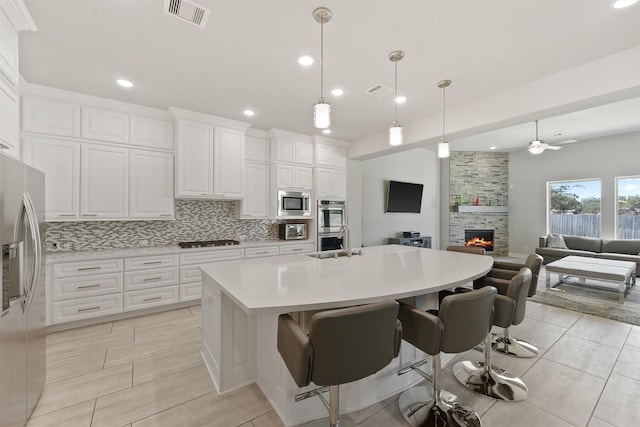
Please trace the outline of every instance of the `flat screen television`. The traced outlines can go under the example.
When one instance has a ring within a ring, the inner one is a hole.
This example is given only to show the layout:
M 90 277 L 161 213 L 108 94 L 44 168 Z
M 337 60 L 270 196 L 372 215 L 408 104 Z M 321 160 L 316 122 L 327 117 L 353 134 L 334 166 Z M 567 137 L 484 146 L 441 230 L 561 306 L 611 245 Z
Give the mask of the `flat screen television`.
M 385 213 L 420 213 L 423 190 L 423 184 L 410 183 L 395 181 L 389 181 L 387 196 Z

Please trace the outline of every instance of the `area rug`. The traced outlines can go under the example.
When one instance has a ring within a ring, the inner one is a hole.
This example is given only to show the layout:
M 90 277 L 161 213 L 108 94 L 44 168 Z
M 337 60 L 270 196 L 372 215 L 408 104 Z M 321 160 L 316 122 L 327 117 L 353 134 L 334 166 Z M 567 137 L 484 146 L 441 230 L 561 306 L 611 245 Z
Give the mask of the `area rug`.
M 587 280 L 587 285 L 576 284 L 577 279 L 571 278 L 555 287 L 556 290 L 547 290 L 545 286 L 546 273 L 543 265 L 540 271 L 537 292 L 534 296 L 529 298 L 530 301 L 563 308 L 575 311 L 594 315 L 640 326 L 640 286 L 634 286 L 627 295 L 624 302 L 619 302 L 617 292 L 613 290 L 603 290 L 588 285 L 593 285 L 611 288 L 612 284 L 604 282 L 599 282 L 592 280 Z M 551 278 L 552 282 L 557 279 L 557 275 L 552 273 Z

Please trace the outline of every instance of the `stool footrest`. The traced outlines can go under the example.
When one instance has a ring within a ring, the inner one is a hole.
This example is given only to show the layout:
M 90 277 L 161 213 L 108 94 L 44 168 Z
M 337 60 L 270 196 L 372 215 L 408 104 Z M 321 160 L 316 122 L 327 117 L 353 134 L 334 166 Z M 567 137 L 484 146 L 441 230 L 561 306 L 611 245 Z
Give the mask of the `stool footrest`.
M 427 359 L 423 359 L 411 365 L 401 368 L 397 371 L 397 375 L 399 376 L 415 370 L 416 371 L 424 378 L 430 381 L 432 381 L 432 377 L 431 376 L 420 369 L 417 369 L 421 366 L 427 363 L 428 361 Z
M 322 393 L 328 392 L 329 391 L 329 387 L 320 387 L 315 389 L 295 395 L 294 398 L 295 402 L 298 402 L 306 399 L 312 397 L 319 396 L 323 399 Z

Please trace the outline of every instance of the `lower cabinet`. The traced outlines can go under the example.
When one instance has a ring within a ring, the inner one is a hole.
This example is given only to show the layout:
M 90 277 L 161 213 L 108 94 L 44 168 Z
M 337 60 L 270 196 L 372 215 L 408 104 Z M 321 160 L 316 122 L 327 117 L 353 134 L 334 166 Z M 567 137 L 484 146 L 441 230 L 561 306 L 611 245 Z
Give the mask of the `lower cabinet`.
M 180 254 L 180 301 L 187 301 L 200 299 L 202 295 L 202 273 L 198 265 L 220 261 L 243 259 L 245 255 L 245 249 L 233 249 L 212 251 L 194 252 Z
M 177 284 L 173 286 L 166 286 L 158 288 L 149 289 L 138 291 L 125 292 L 124 297 L 124 311 L 129 311 L 142 309 L 180 302 L 179 301 L 179 290 Z
M 49 324 L 55 324 L 92 318 L 121 313 L 123 309 L 123 294 L 121 293 L 77 299 L 67 301 L 53 302 L 51 313 L 51 320 Z

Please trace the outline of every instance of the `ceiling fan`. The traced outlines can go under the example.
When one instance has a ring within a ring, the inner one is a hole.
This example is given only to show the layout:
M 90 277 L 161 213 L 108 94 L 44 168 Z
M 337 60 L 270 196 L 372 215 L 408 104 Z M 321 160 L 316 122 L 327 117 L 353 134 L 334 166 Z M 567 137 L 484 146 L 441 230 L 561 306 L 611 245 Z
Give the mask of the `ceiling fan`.
M 538 134 L 538 120 L 535 121 L 536 129 L 536 135 L 535 140 L 530 141 L 527 147 L 529 153 L 536 155 L 540 154 L 548 149 L 553 150 L 558 150 L 563 148 L 557 145 L 576 142 L 578 140 L 572 139 L 558 142 L 553 145 L 549 144 L 544 141 L 539 139 Z

